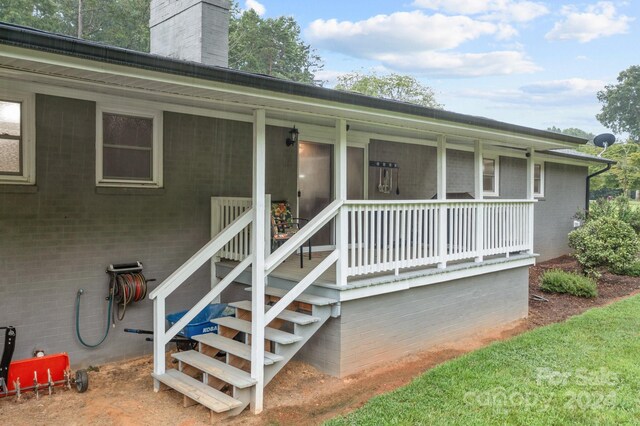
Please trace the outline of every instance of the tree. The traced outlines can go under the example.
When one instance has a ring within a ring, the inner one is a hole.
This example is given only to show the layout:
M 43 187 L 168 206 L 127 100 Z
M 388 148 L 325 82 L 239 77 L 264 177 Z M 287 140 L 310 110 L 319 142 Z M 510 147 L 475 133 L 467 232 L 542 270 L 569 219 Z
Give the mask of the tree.
M 149 0 L 3 0 L 0 4 L 0 20 L 36 28 L 51 32 L 83 38 L 125 48 L 142 51 L 148 51 L 149 41 Z
M 276 77 L 305 83 L 320 84 L 315 78 L 315 73 L 323 68 L 322 60 L 309 45 L 304 43 L 300 36 L 300 28 L 294 18 L 287 16 L 263 19 L 253 10 L 241 11 L 235 3 L 231 11 L 232 15 L 229 26 L 229 67 L 249 72 L 264 74 Z
M 40 29 L 51 32 L 79 37 L 108 44 L 140 51 L 149 51 L 149 0 L 3 0 L 0 3 L 0 21 L 10 22 Z M 263 19 L 254 10 L 242 11 L 236 2 L 232 2 L 229 30 L 229 67 L 249 72 L 265 74 L 300 82 L 320 84 L 315 78 L 315 73 L 322 68 L 322 60 L 309 45 L 302 42 L 300 27 L 292 17 L 283 17 Z
M 620 191 L 625 194 L 631 194 L 629 192 L 640 188 L 640 145 L 628 139 L 628 141 L 617 143 L 609 147 L 606 151 L 602 153 L 602 157 L 616 161 L 616 164 L 612 166 L 611 171 L 593 178 L 591 188 L 593 190 L 600 190 L 605 189 L 609 190 Z M 602 148 L 591 145 L 585 145 L 578 148 L 579 151 L 588 153 L 594 155 L 600 155 Z M 590 172 L 592 173 L 602 168 L 602 164 L 590 167 Z
M 433 90 L 417 81 L 414 77 L 392 73 L 387 75 L 379 75 L 375 73 L 369 74 L 364 74 L 357 72 L 353 72 L 338 77 L 338 82 L 335 87 L 335 89 L 355 92 L 370 96 L 388 99 L 415 104 L 427 107 L 442 109 L 443 105 L 437 102 Z
M 596 135 L 578 128 L 569 128 L 563 129 L 553 126 L 546 129 L 552 132 L 564 134 L 568 135 L 582 138 L 591 141 Z
M 635 65 L 621 72 L 617 78 L 618 84 L 605 86 L 604 90 L 598 92 L 597 97 L 599 101 L 603 104 L 601 112 L 595 116 L 603 125 L 610 129 L 615 133 L 628 133 L 633 140 L 640 141 L 640 66 Z

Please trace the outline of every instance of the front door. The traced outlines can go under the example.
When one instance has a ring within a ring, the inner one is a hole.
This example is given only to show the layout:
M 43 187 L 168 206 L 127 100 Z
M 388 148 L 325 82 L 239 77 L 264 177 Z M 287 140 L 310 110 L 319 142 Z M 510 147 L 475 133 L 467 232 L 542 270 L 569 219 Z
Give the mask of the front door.
M 332 181 L 333 145 L 300 141 L 298 145 L 298 154 L 299 158 L 298 165 L 298 194 L 299 218 L 311 219 L 332 202 Z M 330 222 L 312 237 L 312 243 L 314 247 L 332 245 L 332 227 Z

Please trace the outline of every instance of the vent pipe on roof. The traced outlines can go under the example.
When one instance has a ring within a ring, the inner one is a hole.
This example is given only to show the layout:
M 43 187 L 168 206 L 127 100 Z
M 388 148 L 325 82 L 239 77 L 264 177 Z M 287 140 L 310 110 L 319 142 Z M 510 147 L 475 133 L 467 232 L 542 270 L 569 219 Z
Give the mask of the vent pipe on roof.
M 228 67 L 228 37 L 230 0 L 152 0 L 150 6 L 150 53 L 183 60 L 198 62 L 203 64 L 224 67 Z

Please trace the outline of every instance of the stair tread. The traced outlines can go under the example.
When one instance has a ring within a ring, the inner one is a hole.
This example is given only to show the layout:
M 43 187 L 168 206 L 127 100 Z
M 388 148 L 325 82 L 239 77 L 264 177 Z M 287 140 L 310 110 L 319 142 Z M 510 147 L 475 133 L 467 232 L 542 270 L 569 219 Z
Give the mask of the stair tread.
M 238 388 L 245 388 L 253 386 L 256 382 L 249 373 L 194 350 L 174 353 L 171 356 L 206 373 L 224 381 Z
M 320 321 L 320 318 L 286 309 L 276 316 L 277 318 L 300 325 L 304 325 Z M 241 309 L 247 311 L 251 311 L 252 309 L 251 301 L 244 300 L 244 301 L 233 302 L 229 303 L 230 306 Z M 266 312 L 272 307 L 267 305 L 266 308 Z
M 246 360 L 251 361 L 251 348 L 249 345 L 212 333 L 208 333 L 206 334 L 192 336 L 192 339 L 225 352 Z M 270 365 L 283 360 L 282 356 L 265 351 L 264 365 Z
M 302 340 L 302 337 L 297 335 L 286 332 L 281 330 L 268 327 L 265 327 L 265 339 L 281 344 L 290 344 Z M 246 333 L 251 333 L 251 323 L 252 322 L 233 317 L 221 317 L 210 320 L 218 325 L 230 328 Z
M 160 375 L 156 374 L 151 374 L 154 378 L 204 406 L 218 413 L 222 413 L 241 406 L 242 402 L 207 385 L 175 369 L 171 369 Z
M 334 299 L 329 298 L 306 293 L 303 293 L 294 300 L 300 302 L 318 306 L 325 306 L 335 304 L 339 302 Z M 265 287 L 265 294 L 271 296 L 278 297 L 282 297 L 288 293 L 288 290 L 286 290 L 274 287 Z M 251 291 L 252 287 L 248 287 L 244 290 Z

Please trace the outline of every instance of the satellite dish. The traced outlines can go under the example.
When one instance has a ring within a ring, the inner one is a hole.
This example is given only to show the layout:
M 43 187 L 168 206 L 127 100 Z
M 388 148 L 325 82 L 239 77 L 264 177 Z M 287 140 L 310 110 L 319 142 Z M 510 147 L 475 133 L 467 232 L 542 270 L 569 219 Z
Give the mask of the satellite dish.
M 594 145 L 604 149 L 598 154 L 599 157 L 605 152 L 607 148 L 615 143 L 616 139 L 614 135 L 609 133 L 604 133 L 595 137 L 593 140 Z

